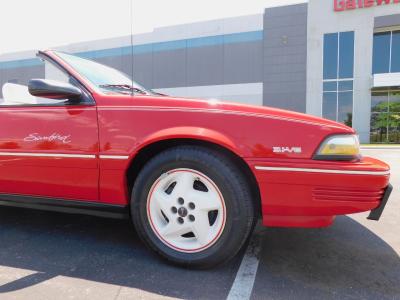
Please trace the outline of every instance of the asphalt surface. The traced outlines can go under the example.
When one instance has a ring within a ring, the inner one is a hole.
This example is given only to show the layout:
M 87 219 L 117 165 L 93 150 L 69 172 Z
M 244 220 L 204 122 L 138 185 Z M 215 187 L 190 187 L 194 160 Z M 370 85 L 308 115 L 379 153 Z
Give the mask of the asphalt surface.
M 167 264 L 149 251 L 140 241 L 129 222 L 90 217 L 12 208 L 0 207 L 0 299 L 158 299 L 162 297 L 193 299 L 226 299 L 234 281 L 245 250 L 236 259 L 224 266 L 205 271 L 194 271 L 177 268 Z M 380 221 L 367 221 L 367 213 L 338 217 L 333 226 L 323 229 L 262 229 L 259 233 L 261 237 L 261 247 L 258 270 L 251 296 L 252 299 L 400 299 L 400 149 L 386 150 L 373 149 L 364 151 L 365 155 L 376 157 L 388 162 L 392 167 L 394 191 Z

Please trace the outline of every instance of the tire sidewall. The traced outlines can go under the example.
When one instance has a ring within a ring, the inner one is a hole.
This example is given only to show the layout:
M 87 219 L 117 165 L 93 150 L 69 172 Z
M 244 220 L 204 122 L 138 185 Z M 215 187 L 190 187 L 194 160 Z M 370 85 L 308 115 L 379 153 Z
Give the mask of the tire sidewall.
M 228 258 L 231 251 L 230 250 L 239 248 L 246 236 L 246 218 L 242 214 L 246 212 L 246 207 L 243 207 L 234 186 L 235 178 L 230 178 L 231 172 L 226 170 L 227 166 L 218 158 L 205 155 L 200 151 L 193 157 L 189 151 L 181 151 L 181 155 L 177 157 L 173 150 L 165 155 L 158 157 L 150 162 L 142 171 L 135 184 L 132 194 L 131 211 L 135 225 L 141 235 L 152 248 L 168 259 L 176 263 L 187 265 L 215 264 Z M 147 213 L 147 207 L 148 195 L 155 181 L 159 179 L 163 174 L 174 169 L 191 169 L 204 174 L 214 182 L 222 194 L 225 202 L 226 214 L 226 220 L 224 228 L 217 241 L 209 247 L 202 251 L 193 253 L 181 252 L 169 247 L 157 237 L 150 224 Z

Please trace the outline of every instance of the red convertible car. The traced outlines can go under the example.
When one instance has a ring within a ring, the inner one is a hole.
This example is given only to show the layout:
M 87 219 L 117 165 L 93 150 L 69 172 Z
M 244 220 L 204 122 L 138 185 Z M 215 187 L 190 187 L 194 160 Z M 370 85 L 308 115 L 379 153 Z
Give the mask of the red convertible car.
M 358 137 L 353 129 L 339 123 L 303 114 L 270 108 L 202 100 L 177 98 L 159 94 L 140 86 L 127 75 L 99 63 L 57 51 L 44 51 L 37 54 L 45 63 L 45 79 L 30 79 L 28 86 L 7 82 L 2 88 L 3 98 L 0 103 L 0 203 L 6 205 L 76 213 L 83 213 L 106 217 L 131 217 L 139 235 L 148 246 L 165 258 L 179 265 L 202 268 L 224 262 L 236 255 L 248 238 L 257 220 L 261 218 L 264 226 L 299 227 L 322 227 L 331 225 L 336 215 L 370 211 L 369 219 L 379 219 L 391 192 L 389 181 L 389 166 L 380 161 L 360 155 Z

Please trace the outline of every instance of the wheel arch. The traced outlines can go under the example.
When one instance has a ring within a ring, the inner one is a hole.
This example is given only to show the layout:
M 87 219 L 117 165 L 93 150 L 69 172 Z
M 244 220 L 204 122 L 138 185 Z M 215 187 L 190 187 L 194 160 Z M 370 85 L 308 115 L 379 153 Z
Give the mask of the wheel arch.
M 224 140 L 218 139 L 218 143 L 215 139 L 216 135 L 214 135 L 214 139 L 211 135 L 192 136 L 188 134 L 177 136 L 175 131 L 175 134 L 168 137 L 164 136 L 160 139 L 152 138 L 148 139 L 149 142 L 143 144 L 143 145 L 140 149 L 136 151 L 135 155 L 132 157 L 126 172 L 126 181 L 129 195 L 131 195 L 132 190 L 137 177 L 144 165 L 158 154 L 168 149 L 180 146 L 201 146 L 221 152 L 236 165 L 240 168 L 249 184 L 255 205 L 255 213 L 257 217 L 261 217 L 261 198 L 259 188 L 254 174 L 249 166 L 241 156 L 236 151 L 234 144 L 226 138 Z M 203 131 L 203 135 L 211 132 Z

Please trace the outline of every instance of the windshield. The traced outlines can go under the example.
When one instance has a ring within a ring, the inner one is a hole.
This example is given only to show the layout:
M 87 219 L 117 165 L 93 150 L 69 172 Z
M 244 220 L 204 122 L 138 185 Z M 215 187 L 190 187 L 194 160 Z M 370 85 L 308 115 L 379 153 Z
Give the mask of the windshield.
M 126 74 L 115 69 L 90 60 L 81 58 L 80 57 L 60 52 L 55 52 L 58 56 L 99 89 L 103 91 L 110 91 L 128 94 L 132 93 L 149 94 L 157 94 L 147 89 L 135 82 Z

